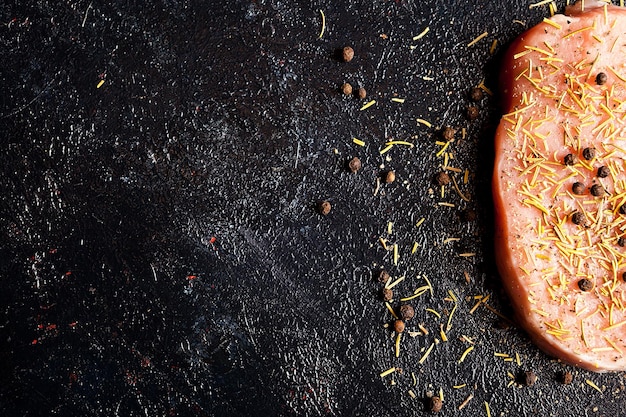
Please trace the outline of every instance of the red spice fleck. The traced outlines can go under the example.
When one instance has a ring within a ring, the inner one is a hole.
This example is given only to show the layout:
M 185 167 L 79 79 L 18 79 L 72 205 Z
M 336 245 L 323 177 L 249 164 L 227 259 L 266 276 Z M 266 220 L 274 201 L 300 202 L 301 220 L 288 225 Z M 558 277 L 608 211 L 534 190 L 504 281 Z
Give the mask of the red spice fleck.
M 67 276 L 68 276 L 72 275 L 72 271 L 68 271 L 64 274 Z
M 216 241 L 217 240 L 216 237 L 211 237 L 209 242 L 212 244 L 214 244 Z
M 32 345 L 36 345 L 38 343 L 38 339 L 33 339 L 31 343 Z
M 46 330 L 55 330 L 57 327 L 57 325 L 55 324 L 49 324 L 46 328 Z
M 76 321 L 69 323 L 69 326 L 72 328 L 76 327 L 77 323 Z
M 198 277 L 195 275 L 188 275 L 187 278 L 190 281 L 194 280 Z

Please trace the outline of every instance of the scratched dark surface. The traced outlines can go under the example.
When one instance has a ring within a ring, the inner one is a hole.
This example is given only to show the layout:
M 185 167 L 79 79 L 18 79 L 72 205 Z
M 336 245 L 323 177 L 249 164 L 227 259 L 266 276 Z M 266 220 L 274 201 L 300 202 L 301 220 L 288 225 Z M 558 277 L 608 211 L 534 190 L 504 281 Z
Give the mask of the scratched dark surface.
M 202 1 L 164 0 L 147 5 L 139 1 L 78 1 L 0 2 L 0 414 L 4 416 L 394 416 L 426 414 L 425 397 L 444 390 L 443 415 L 484 416 L 488 402 L 492 416 L 617 416 L 625 401 L 623 373 L 599 375 L 565 366 L 539 352 L 520 329 L 500 325 L 502 320 L 483 305 L 470 315 L 475 295 L 491 295 L 487 304 L 510 317 L 492 258 L 490 181 L 492 132 L 498 120 L 497 96 L 482 99 L 478 121 L 465 119 L 468 89 L 483 80 L 495 92 L 499 54 L 520 32 L 549 14 L 546 6 L 529 9 L 529 2 L 471 1 Z M 411 301 L 417 312 L 406 328 L 415 332 L 422 323 L 430 334 L 402 337 L 400 357 L 395 359 L 393 334 L 382 326 L 392 317 L 377 296 L 380 285 L 371 276 L 382 266 L 405 280 L 395 287 L 396 297 L 408 295 L 430 278 L 434 291 Z M 467 129 L 467 136 L 450 144 L 451 166 L 470 171 L 469 182 L 453 173 L 468 203 L 449 185 L 443 198 L 431 179 L 444 159 L 438 156 L 437 130 L 446 125 Z M 366 101 L 341 96 L 337 88 L 346 81 L 369 90 Z M 533 387 L 510 386 L 511 376 L 532 369 L 540 378 Z M 356 52 L 352 63 L 338 62 L 334 51 L 349 43 Z M 447 324 L 453 305 L 448 290 L 459 299 L 444 343 L 438 328 Z M 396 171 L 397 181 L 377 187 L 377 177 L 388 168 Z M 357 175 L 347 172 L 344 163 L 355 155 L 364 163 Z M 379 237 L 399 245 L 399 262 L 379 244 Z M 332 202 L 331 214 L 318 215 L 314 205 L 324 198 Z M 575 374 L 572 386 L 560 385 L 557 375 L 568 369 Z M 416 146 L 397 145 L 381 156 L 380 151 L 391 139 L 413 142 Z M 493 353 L 520 354 L 521 366 Z M 475 343 L 462 364 L 460 356 L 471 344 L 459 339 L 464 334 Z M 379 374 L 394 365 L 404 371 L 381 378 Z M 490 34 L 471 48 L 466 45 L 485 30 Z M 436 338 L 439 342 L 421 365 L 419 361 Z M 462 219 L 466 208 L 477 212 L 476 220 Z M 358 110 L 370 98 L 378 102 L 367 110 Z M 418 117 L 432 122 L 432 129 L 415 122 Z M 460 411 L 456 408 L 471 394 L 475 397 Z M 321 10 L 327 25 L 320 40 Z M 488 51 L 494 38 L 499 40 L 493 56 Z M 427 26 L 430 30 L 422 39 L 412 41 Z M 354 136 L 366 142 L 363 148 L 352 143 Z M 592 380 L 603 393 L 584 383 Z

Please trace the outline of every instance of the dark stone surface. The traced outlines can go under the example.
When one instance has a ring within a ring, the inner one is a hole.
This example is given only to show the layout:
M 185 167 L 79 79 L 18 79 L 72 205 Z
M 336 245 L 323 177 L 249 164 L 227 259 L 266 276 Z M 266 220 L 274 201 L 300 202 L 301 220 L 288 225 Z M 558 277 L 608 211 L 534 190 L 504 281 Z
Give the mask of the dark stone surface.
M 623 374 L 598 375 L 564 366 L 545 356 L 515 326 L 497 326 L 501 319 L 483 307 L 470 315 L 475 295 L 490 295 L 489 305 L 509 316 L 492 258 L 490 181 L 492 133 L 499 117 L 496 97 L 482 99 L 478 120 L 465 120 L 469 89 L 483 80 L 495 92 L 499 53 L 523 29 L 548 15 L 546 6 L 530 9 L 527 2 L 355 1 L 219 1 L 93 2 L 3 2 L 0 10 L 0 414 L 8 416 L 267 416 L 310 415 L 357 416 L 422 415 L 427 392 L 444 391 L 443 415 L 485 416 L 485 400 L 494 416 L 616 415 L 624 401 Z M 410 295 L 429 278 L 435 290 L 412 301 L 417 315 L 408 323 L 397 360 L 391 335 L 383 326 L 392 317 L 378 297 L 380 285 L 373 276 L 382 266 L 405 280 L 393 289 L 398 298 Z M 472 200 L 465 203 L 449 185 L 443 199 L 431 181 L 440 168 L 436 132 L 445 125 L 467 129 L 467 138 L 451 143 L 452 166 L 470 170 L 470 183 L 459 186 Z M 359 112 L 362 102 L 337 91 L 343 82 L 365 87 L 377 105 Z M 446 324 L 453 307 L 448 290 L 459 297 L 447 342 L 438 343 L 422 365 L 418 361 Z M 539 376 L 533 387 L 507 386 L 521 370 L 532 370 Z M 400 264 L 378 243 L 381 236 L 400 246 Z M 349 44 L 356 52 L 351 63 L 339 63 L 334 53 Z M 377 175 L 393 168 L 397 180 L 376 190 Z M 390 138 L 416 143 L 414 148 L 398 145 L 382 156 L 379 152 Z M 404 369 L 392 385 L 378 373 L 393 366 Z M 364 165 L 356 175 L 347 171 L 344 164 L 357 155 Z M 314 209 L 320 199 L 332 202 L 331 214 L 322 217 Z M 493 356 L 495 351 L 520 355 L 522 366 Z M 458 339 L 468 335 L 476 346 L 463 363 L 457 362 L 469 344 Z M 557 375 L 573 370 L 574 384 L 561 386 Z M 466 45 L 484 30 L 490 35 L 470 49 Z M 430 332 L 425 336 L 409 337 L 421 322 Z M 465 208 L 476 212 L 476 220 L 459 221 Z M 471 392 L 475 397 L 461 412 L 455 409 Z M 603 395 L 583 383 L 587 378 L 603 388 Z M 328 23 L 322 40 L 320 8 Z M 411 40 L 427 26 L 431 30 L 421 40 Z M 492 40 L 498 39 L 495 57 L 488 54 Z M 432 129 L 416 123 L 417 117 L 431 121 Z M 365 148 L 352 143 L 353 136 L 366 141 Z M 390 102 L 395 95 L 407 99 L 403 104 Z M 393 222 L 393 233 L 387 237 L 387 222 Z M 462 252 L 476 252 L 474 257 L 460 258 Z M 421 245 L 411 256 L 414 241 Z M 442 318 L 425 311 L 434 308 Z

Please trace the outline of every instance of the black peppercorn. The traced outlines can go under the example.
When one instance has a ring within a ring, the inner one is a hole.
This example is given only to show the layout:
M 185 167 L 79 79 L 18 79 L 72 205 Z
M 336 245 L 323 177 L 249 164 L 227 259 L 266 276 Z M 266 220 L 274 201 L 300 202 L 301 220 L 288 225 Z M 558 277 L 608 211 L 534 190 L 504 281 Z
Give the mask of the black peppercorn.
M 429 411 L 430 411 L 434 413 L 440 412 L 442 408 L 442 403 L 441 399 L 437 396 L 434 396 L 429 399 L 429 407 L 428 405 Z
M 587 292 L 591 290 L 593 288 L 593 284 L 589 279 L 583 278 L 578 281 L 578 287 L 579 287 L 581 291 Z
M 607 82 L 608 78 L 606 74 L 607 73 L 601 72 L 596 75 L 596 79 L 595 80 L 597 85 L 603 85 Z
M 536 374 L 532 371 L 526 371 L 522 376 L 521 381 L 523 385 L 530 386 L 534 385 L 537 380 L 537 378 Z
M 569 166 L 574 165 L 576 161 L 576 158 L 572 153 L 568 154 L 564 157 L 564 164 Z
M 572 383 L 573 381 L 573 376 L 571 372 L 567 371 L 562 374 L 561 382 L 566 385 L 568 385 Z
M 356 94 L 359 99 L 365 99 L 367 95 L 366 89 L 362 87 L 361 87 L 356 90 Z
M 393 299 L 393 292 L 391 289 L 387 288 L 383 288 L 381 291 L 381 298 L 385 301 L 389 301 Z
M 344 95 L 351 95 L 353 91 L 352 85 L 348 83 L 344 83 L 341 87 L 341 90 Z
M 383 172 L 382 178 L 385 183 L 391 183 L 395 181 L 395 172 L 393 171 L 388 171 L 384 173 Z
M 478 118 L 479 114 L 479 109 L 475 106 L 468 106 L 466 114 L 467 118 L 471 121 L 472 121 Z
M 384 283 L 386 283 L 390 278 L 390 276 L 388 272 L 384 270 L 381 270 L 379 273 L 377 278 L 379 282 Z
M 622 247 L 626 246 L 626 238 L 622 237 L 619 237 L 617 240 L 617 244 L 621 247 Z
M 450 142 L 454 141 L 456 132 L 456 129 L 453 128 L 449 126 L 447 126 L 442 130 L 441 134 L 442 138 L 447 141 Z
M 451 181 L 449 174 L 443 171 L 441 171 L 435 176 L 435 180 L 436 184 L 440 186 L 444 186 L 450 183 Z
M 354 49 L 349 46 L 347 46 L 343 48 L 342 53 L 342 58 L 344 62 L 349 62 L 353 59 L 354 55 Z
M 400 315 L 403 320 L 409 320 L 414 317 L 415 313 L 413 307 L 410 305 L 406 304 L 401 306 L 400 307 Z
M 470 91 L 469 96 L 470 100 L 474 102 L 478 102 L 482 100 L 484 96 L 483 90 L 481 88 L 477 87 L 473 87 Z
M 604 195 L 605 193 L 605 191 L 602 185 L 598 184 L 594 184 L 591 188 L 590 190 L 592 195 L 596 197 L 599 197 Z
M 588 147 L 583 149 L 582 154 L 586 161 L 587 160 L 591 160 L 596 157 L 596 152 L 595 148 Z
M 401 320 L 395 320 L 394 323 L 394 331 L 398 333 L 402 333 L 405 329 L 405 325 L 403 321 Z
M 353 173 L 355 173 L 361 169 L 362 165 L 360 159 L 357 157 L 353 157 L 348 163 L 348 169 Z
M 621 206 L 620 206 L 618 210 L 619 214 L 624 215 L 626 215 L 626 204 Z
M 331 206 L 330 202 L 326 201 L 322 201 L 318 203 L 318 207 L 317 207 L 320 214 L 324 215 L 328 215 L 329 214 L 331 210 Z
M 605 178 L 609 176 L 610 174 L 610 169 L 606 166 L 602 166 L 598 168 L 597 175 L 600 178 Z
M 577 225 L 585 225 L 586 223 L 586 216 L 581 212 L 574 212 L 571 218 L 573 223 Z
M 585 188 L 586 188 L 584 184 L 580 182 L 575 182 L 572 186 L 572 192 L 576 195 L 583 195 L 585 192 Z
M 626 273 L 625 271 L 622 275 L 623 282 L 624 281 L 626 281 Z

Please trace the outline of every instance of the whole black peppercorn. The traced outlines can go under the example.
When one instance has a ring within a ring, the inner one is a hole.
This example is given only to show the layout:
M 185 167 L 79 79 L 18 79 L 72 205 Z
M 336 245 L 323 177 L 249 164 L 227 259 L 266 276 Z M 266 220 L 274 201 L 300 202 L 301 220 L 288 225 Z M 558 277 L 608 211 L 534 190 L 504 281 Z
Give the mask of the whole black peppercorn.
M 537 380 L 537 378 L 536 374 L 532 371 L 527 371 L 522 375 L 521 382 L 522 384 L 526 386 L 530 386 L 534 385 Z
M 429 399 L 429 403 L 428 407 L 430 412 L 436 413 L 441 411 L 442 407 L 442 401 L 438 396 L 434 396 Z
M 607 73 L 601 72 L 596 75 L 596 79 L 595 80 L 597 85 L 603 85 L 607 82 L 608 78 L 606 74 Z
M 398 333 L 402 333 L 405 329 L 405 325 L 403 321 L 401 320 L 395 320 L 394 323 L 394 331 Z
M 604 195 L 605 193 L 605 191 L 602 185 L 598 184 L 594 184 L 591 188 L 590 190 L 592 195 L 596 197 L 600 197 Z
M 383 172 L 382 178 L 385 183 L 390 183 L 394 182 L 396 178 L 395 173 L 394 171 L 388 171 L 384 173 Z
M 409 320 L 414 317 L 415 313 L 413 307 L 410 305 L 406 304 L 401 306 L 400 307 L 400 317 L 404 320 Z
M 353 91 L 352 85 L 348 83 L 344 83 L 341 87 L 341 90 L 344 95 L 351 95 Z
M 564 164 L 569 166 L 574 165 L 576 161 L 576 158 L 572 153 L 568 154 L 564 157 Z
M 440 186 L 444 186 L 450 183 L 451 181 L 449 174 L 443 171 L 442 171 L 435 175 L 435 183 Z
M 468 106 L 466 113 L 467 118 L 471 121 L 472 121 L 478 118 L 479 114 L 479 109 L 475 106 Z
M 326 201 L 321 201 L 320 203 L 319 201 L 317 208 L 320 214 L 324 215 L 328 215 L 329 214 L 331 210 L 331 206 L 330 202 Z
M 381 270 L 378 275 L 377 277 L 378 281 L 382 283 L 386 283 L 390 278 L 390 276 L 388 272 L 384 270 Z
M 349 62 L 353 59 L 354 55 L 354 51 L 352 47 L 348 46 L 347 46 L 343 48 L 342 53 L 342 58 L 344 62 Z
M 573 381 L 573 376 L 571 372 L 567 371 L 562 374 L 561 382 L 566 385 L 568 385 L 572 383 Z
M 610 169 L 606 166 L 602 166 L 598 168 L 597 175 L 600 178 L 605 178 L 609 176 L 610 174 Z
M 456 132 L 456 129 L 453 128 L 449 126 L 447 126 L 441 131 L 441 135 L 443 139 L 449 142 L 454 141 Z
M 572 192 L 576 195 L 583 195 L 585 192 L 586 187 L 585 186 L 583 183 L 579 182 L 575 182 L 572 186 Z
M 574 212 L 571 218 L 573 223 L 577 225 L 585 225 L 586 223 L 586 216 L 581 212 Z
M 626 238 L 622 237 L 619 237 L 617 240 L 617 244 L 621 247 L 622 247 L 626 246 Z
M 581 291 L 587 292 L 591 290 L 593 288 L 593 284 L 589 279 L 583 278 L 578 281 L 578 287 L 579 287 Z
M 624 281 L 626 281 L 626 273 L 625 271 L 622 275 L 623 282 Z
M 387 288 L 383 288 L 381 291 L 381 298 L 385 301 L 389 301 L 393 299 L 393 292 L 391 289 Z
M 360 99 L 365 99 L 367 95 L 366 89 L 362 87 L 361 87 L 356 90 L 356 96 Z
M 360 159 L 357 157 L 353 157 L 348 163 L 348 169 L 353 173 L 355 173 L 361 169 L 362 165 Z
M 596 157 L 596 152 L 595 148 L 587 147 L 585 149 L 584 147 L 582 154 L 586 161 L 587 160 L 591 160 Z
M 478 102 L 482 100 L 484 96 L 484 93 L 482 89 L 478 87 L 473 87 L 470 91 L 469 96 L 470 100 L 474 102 Z
M 626 204 L 625 204 L 621 206 L 620 206 L 618 210 L 619 214 L 624 215 L 626 215 Z

